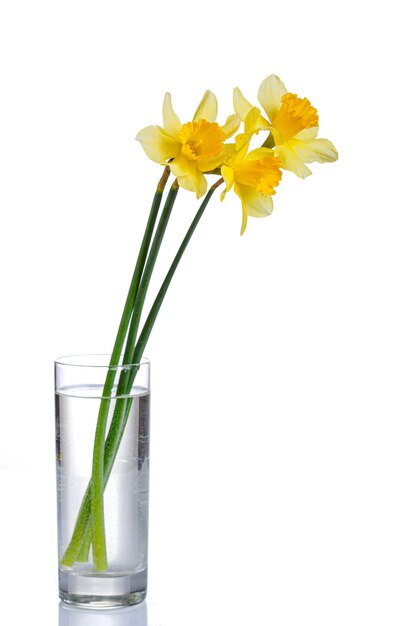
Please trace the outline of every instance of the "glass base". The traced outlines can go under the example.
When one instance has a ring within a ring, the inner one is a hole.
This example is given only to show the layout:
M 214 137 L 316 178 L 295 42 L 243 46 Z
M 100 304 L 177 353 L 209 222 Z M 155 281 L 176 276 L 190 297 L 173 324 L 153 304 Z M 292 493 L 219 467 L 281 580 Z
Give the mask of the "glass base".
M 59 594 L 62 601 L 68 604 L 95 609 L 109 609 L 135 605 L 145 600 L 147 589 L 147 572 L 145 570 L 132 574 L 112 575 L 83 574 L 69 570 L 59 569 Z

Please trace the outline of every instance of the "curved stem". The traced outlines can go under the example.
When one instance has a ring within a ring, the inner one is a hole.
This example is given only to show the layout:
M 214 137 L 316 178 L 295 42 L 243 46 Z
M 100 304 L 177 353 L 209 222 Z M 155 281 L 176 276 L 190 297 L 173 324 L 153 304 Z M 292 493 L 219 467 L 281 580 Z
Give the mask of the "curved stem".
M 116 370 L 111 368 L 119 363 L 136 296 L 143 271 L 163 194 L 170 172 L 167 165 L 158 184 L 151 207 L 148 219 L 137 260 L 118 329 L 103 390 L 103 396 L 109 396 L 114 383 Z M 73 564 L 78 555 L 80 544 L 83 538 L 85 525 L 88 520 L 89 512 L 86 518 L 85 496 L 83 500 L 70 542 L 61 560 L 61 564 L 69 566 Z M 103 398 L 99 413 L 99 420 L 107 419 L 109 407 L 109 402 L 108 398 Z M 101 471 L 99 467 L 99 478 L 101 478 Z M 101 559 L 101 565 L 106 564 Z
M 93 465 L 91 481 L 91 507 L 93 560 L 97 571 L 107 570 L 107 557 L 104 518 L 104 463 L 106 428 L 110 398 L 106 402 L 101 404 L 96 429 L 93 454 Z M 137 331 L 144 302 L 157 257 L 166 229 L 178 191 L 178 183 L 176 179 L 172 185 L 163 209 L 149 252 L 135 299 L 124 356 L 123 364 L 131 364 Z M 125 369 L 121 371 L 116 396 L 123 395 L 129 379 L 129 371 Z M 115 376 L 115 371 L 111 381 L 111 387 L 104 386 L 103 397 L 110 397 Z
M 221 177 L 208 191 L 189 228 L 167 273 L 146 320 L 134 350 L 132 363 L 140 363 L 145 348 L 150 334 L 163 301 L 176 269 L 214 191 L 218 188 L 223 181 Z M 106 485 L 110 475 L 124 431 L 128 418 L 132 401 L 132 398 L 118 398 L 105 443 L 104 462 L 104 484 Z M 80 539 L 78 544 L 77 553 L 81 551 L 80 556 L 85 556 L 88 551 L 90 541 L 91 525 L 90 515 L 91 505 L 90 493 L 91 485 L 89 485 L 85 494 L 77 521 Z M 136 371 L 132 370 L 123 393 L 128 394 L 132 388 Z
M 152 306 L 142 330 L 133 355 L 133 362 L 139 362 L 142 356 L 159 311 L 175 272 L 193 234 L 214 192 L 224 181 L 221 177 L 211 186 L 195 216 L 183 240 L 169 269 Z M 132 370 L 129 374 L 130 380 L 134 374 Z M 130 381 L 133 385 L 133 380 Z
M 175 180 L 171 187 L 164 206 L 149 253 L 143 273 L 143 276 L 138 288 L 136 296 L 124 355 L 123 364 L 129 365 L 137 363 L 140 364 L 140 358 L 136 362 L 134 353 L 138 330 L 145 300 L 157 258 L 166 229 L 179 188 L 177 179 Z M 117 396 L 125 395 L 127 386 L 131 373 L 136 374 L 137 368 L 122 370 L 117 391 Z
M 211 186 L 197 212 L 177 252 L 151 308 L 141 332 L 133 354 L 133 363 L 139 363 L 154 325 L 161 306 L 178 265 L 199 222 L 207 206 L 210 199 L 214 192 L 224 180 L 221 178 Z M 125 410 L 116 411 L 117 404 L 107 437 L 106 444 L 105 462 L 106 472 L 108 467 L 110 472 L 118 450 L 129 415 L 132 399 L 128 398 L 126 402 Z M 129 370 L 129 378 L 127 386 L 124 390 L 125 395 L 129 393 L 133 385 L 136 373 L 135 369 Z

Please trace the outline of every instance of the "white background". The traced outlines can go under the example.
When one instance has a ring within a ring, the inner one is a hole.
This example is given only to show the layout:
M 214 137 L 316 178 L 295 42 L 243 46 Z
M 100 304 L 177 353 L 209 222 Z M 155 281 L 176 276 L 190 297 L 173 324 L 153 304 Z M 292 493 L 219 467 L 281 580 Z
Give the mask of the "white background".
M 61 354 L 110 351 L 159 170 L 133 138 L 147 124 L 160 124 L 163 94 L 170 90 L 181 121 L 188 121 L 206 88 L 218 94 L 220 122 L 232 112 L 232 88 L 238 85 L 253 103 L 262 78 L 276 72 L 290 91 L 309 98 L 320 113 L 320 136 L 333 140 L 341 155 L 338 164 L 312 165 L 314 175 L 303 181 L 286 171 L 276 197 L 274 214 L 265 220 L 250 219 L 245 237 L 239 237 L 240 207 L 236 198 L 213 199 L 177 273 L 146 351 L 153 364 L 152 446 L 149 626 L 197 626 L 413 625 L 417 622 L 416 293 L 415 111 L 416 107 L 414 29 L 410 2 L 300 0 L 296 2 L 230 3 L 95 1 L 4 0 L 0 9 L 0 164 L 2 301 L 0 334 L 2 395 L 0 555 L 3 624 L 23 624 L 38 618 L 45 624 L 57 624 L 54 465 L 53 359 Z M 197 205 L 190 193 L 181 192 L 156 274 L 160 279 Z

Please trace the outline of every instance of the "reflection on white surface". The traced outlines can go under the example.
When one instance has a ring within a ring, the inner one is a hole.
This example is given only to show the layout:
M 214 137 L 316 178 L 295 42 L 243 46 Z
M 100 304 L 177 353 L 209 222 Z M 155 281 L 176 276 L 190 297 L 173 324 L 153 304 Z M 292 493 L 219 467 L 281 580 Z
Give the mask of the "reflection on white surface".
M 145 602 L 135 606 L 118 609 L 103 610 L 95 610 L 72 607 L 61 602 L 59 606 L 59 626 L 148 626 L 147 615 L 147 607 Z

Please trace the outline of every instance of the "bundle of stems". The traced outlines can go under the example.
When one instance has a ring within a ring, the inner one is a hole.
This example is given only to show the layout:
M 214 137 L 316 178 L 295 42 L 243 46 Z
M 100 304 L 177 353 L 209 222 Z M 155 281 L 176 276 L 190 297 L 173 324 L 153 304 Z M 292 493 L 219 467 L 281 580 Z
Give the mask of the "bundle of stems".
M 140 330 L 142 313 L 149 285 L 161 245 L 178 192 L 178 181 L 174 180 L 168 193 L 158 221 L 158 216 L 165 188 L 170 175 L 170 167 L 166 166 L 156 189 L 132 278 L 109 363 L 98 414 L 94 443 L 91 478 L 82 501 L 70 541 L 64 554 L 61 559 L 61 565 L 71 567 L 76 562 L 85 562 L 89 560 L 90 547 L 92 547 L 93 563 L 95 571 L 106 571 L 108 567 L 104 514 L 104 490 L 109 479 L 130 412 L 132 399 L 129 395 L 132 389 L 142 356 L 160 308 L 177 267 L 213 193 L 224 180 L 220 177 L 208 190 L 173 260 L 151 307 L 147 317 Z M 112 418 L 107 428 L 112 396 L 116 398 Z M 118 370 L 120 374 L 115 395 L 113 391 Z

